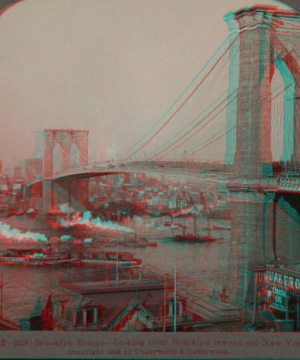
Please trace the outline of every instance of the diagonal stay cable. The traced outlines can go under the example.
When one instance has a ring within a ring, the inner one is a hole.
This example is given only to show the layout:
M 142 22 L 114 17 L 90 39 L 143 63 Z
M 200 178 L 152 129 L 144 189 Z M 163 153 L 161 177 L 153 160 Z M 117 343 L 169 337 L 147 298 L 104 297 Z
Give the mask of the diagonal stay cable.
M 224 41 L 205 66 L 197 75 L 184 91 L 177 99 L 173 104 L 166 112 L 152 127 L 139 141 L 119 158 L 119 159 L 124 157 L 134 149 L 135 147 L 140 146 L 135 152 L 139 151 L 149 143 L 157 134 L 159 132 L 169 123 L 176 114 L 187 102 L 203 83 L 207 78 L 215 67 L 220 61 L 227 52 L 230 47 L 236 40 L 238 36 L 237 36 L 225 51 L 224 53 L 217 61 L 200 82 L 188 97 L 184 101 L 171 116 L 166 123 L 162 125 L 160 129 L 153 135 L 151 137 L 145 144 L 140 145 L 141 143 L 159 124 L 165 117 L 169 113 L 182 97 L 185 94 L 208 66 L 216 56 L 216 55 L 228 40 L 228 36 Z
M 171 142 L 175 142 L 177 141 L 176 138 L 177 138 L 197 120 L 199 119 L 199 117 L 206 113 L 209 109 L 223 97 L 228 91 L 228 89 L 226 89 L 219 97 L 208 106 L 198 115 L 186 125 L 181 129 L 171 138 L 166 142 L 159 146 L 159 148 L 154 150 L 147 155 L 147 158 L 151 157 L 154 154 L 158 153 L 159 150 L 163 151 L 165 150 L 160 150 L 165 147 Z M 226 61 L 224 65 L 223 63 L 223 66 L 228 62 Z M 215 77 L 218 77 L 218 75 L 215 75 Z M 222 72 L 223 68 L 221 71 Z
M 192 137 L 204 128 L 220 113 L 227 107 L 227 105 L 231 103 L 236 97 L 232 98 L 227 104 L 227 100 L 231 98 L 233 94 L 237 92 L 236 88 L 232 93 L 223 100 L 212 110 L 203 118 L 186 133 L 184 134 L 172 144 L 171 144 L 163 151 L 167 151 L 168 154 L 171 150 L 168 151 L 167 150 L 171 148 L 171 149 L 181 140 L 188 135 L 200 125 L 211 115 L 217 110 L 218 110 L 220 106 L 226 102 L 226 105 L 211 119 L 200 128 L 181 143 L 176 147 L 181 146 Z M 160 152 L 162 153 L 154 154 L 156 155 L 152 157 L 155 158 L 164 152 Z

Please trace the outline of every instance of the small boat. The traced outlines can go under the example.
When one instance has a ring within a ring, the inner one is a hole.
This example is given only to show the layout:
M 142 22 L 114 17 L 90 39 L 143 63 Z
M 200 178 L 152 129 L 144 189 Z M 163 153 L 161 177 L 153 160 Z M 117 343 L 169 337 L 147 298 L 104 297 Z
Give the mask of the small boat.
M 203 227 L 203 230 L 231 230 L 231 227 L 221 226 L 214 226 L 210 227 Z
M 157 247 L 157 242 L 148 242 L 148 244 L 147 245 L 151 247 Z
M 140 241 L 128 241 L 120 242 L 120 246 L 127 247 L 141 248 L 145 248 L 149 246 L 152 247 L 157 247 L 157 242 L 150 242 L 146 240 L 142 240 Z
M 230 211 L 227 210 L 229 209 L 213 209 L 215 210 L 210 210 L 205 212 L 204 215 L 206 217 L 209 219 L 212 219 L 231 220 L 231 215 Z
M 49 249 L 45 250 L 39 248 L 23 249 L 18 248 L 5 250 L 0 257 L 0 261 L 9 264 L 16 264 L 21 265 L 36 266 L 55 265 L 65 263 L 70 263 L 76 259 L 72 259 L 70 253 L 64 251 L 60 251 L 56 250 L 52 251 L 52 249 L 48 247 Z
M 145 242 L 135 242 L 131 241 L 133 242 L 126 242 L 120 243 L 120 246 L 129 247 L 133 247 L 138 248 L 136 247 L 144 248 L 148 246 L 149 244 Z

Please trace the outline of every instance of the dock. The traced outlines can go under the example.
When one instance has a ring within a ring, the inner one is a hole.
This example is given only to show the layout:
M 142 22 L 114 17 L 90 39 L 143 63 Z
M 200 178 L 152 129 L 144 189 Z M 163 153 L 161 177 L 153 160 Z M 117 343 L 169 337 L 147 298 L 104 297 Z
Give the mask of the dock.
M 174 283 L 169 281 L 164 284 L 163 282 L 158 282 L 154 280 L 119 280 L 121 281 L 95 282 L 76 283 L 70 284 L 65 284 L 66 288 L 76 293 L 79 293 L 83 295 L 94 294 L 119 293 L 136 292 L 147 291 L 164 290 L 164 288 L 169 289 L 174 289 Z
M 242 310 L 237 308 L 230 304 L 225 303 L 213 304 L 201 299 L 197 299 L 197 301 L 191 302 L 187 304 L 188 309 L 192 311 L 198 315 L 203 319 L 197 326 L 197 330 L 213 328 L 217 328 L 224 329 L 224 331 L 228 331 L 229 327 L 235 328 L 236 327 L 240 327 L 242 323 L 242 315 L 241 317 Z

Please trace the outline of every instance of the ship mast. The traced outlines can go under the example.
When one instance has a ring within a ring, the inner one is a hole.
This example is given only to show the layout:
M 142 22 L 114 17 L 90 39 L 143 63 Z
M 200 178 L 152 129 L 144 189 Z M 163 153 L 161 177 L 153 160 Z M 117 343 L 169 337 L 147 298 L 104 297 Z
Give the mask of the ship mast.
M 177 310 L 176 293 L 176 258 L 174 253 L 174 332 L 176 332 L 176 320 Z
M 116 273 L 117 287 L 118 285 L 119 278 L 118 273 L 118 237 L 117 240 L 117 262 L 116 269 Z
M 166 332 L 166 279 L 165 264 L 165 254 L 164 256 L 164 332 Z
M 197 235 L 197 226 L 196 217 L 196 213 L 195 210 L 193 215 L 194 219 L 194 236 L 196 239 Z
M 0 318 L 3 318 L 2 308 L 3 298 L 3 270 L 1 273 L 1 280 L 0 284 L 1 294 L 1 303 L 0 307 L 1 305 L 0 310 Z

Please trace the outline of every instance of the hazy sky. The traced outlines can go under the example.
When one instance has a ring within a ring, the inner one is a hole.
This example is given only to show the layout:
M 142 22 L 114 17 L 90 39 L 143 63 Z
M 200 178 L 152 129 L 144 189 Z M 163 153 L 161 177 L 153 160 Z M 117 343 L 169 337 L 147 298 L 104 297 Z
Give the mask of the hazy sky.
M 90 131 L 89 153 L 92 158 L 97 159 L 104 153 L 124 152 L 143 136 L 171 105 L 210 58 L 229 33 L 222 16 L 229 11 L 256 4 L 274 4 L 274 1 L 218 0 L 141 0 L 137 1 L 125 0 L 27 0 L 12 7 L 0 17 L 0 120 L 1 124 L 0 141 L 0 157 L 6 167 L 15 166 L 15 161 L 33 157 L 35 131 L 47 128 L 85 129 Z

